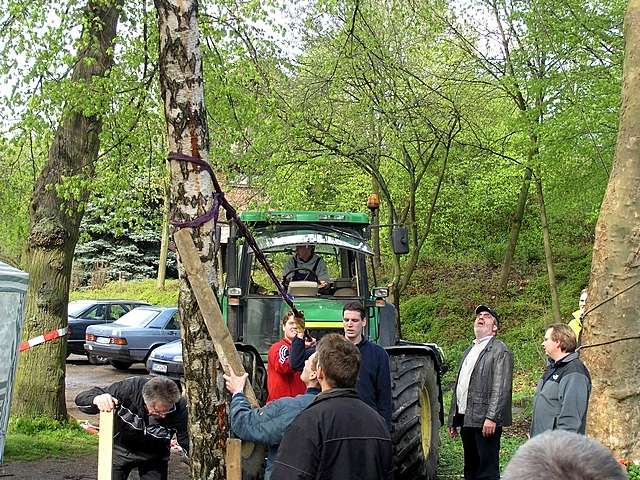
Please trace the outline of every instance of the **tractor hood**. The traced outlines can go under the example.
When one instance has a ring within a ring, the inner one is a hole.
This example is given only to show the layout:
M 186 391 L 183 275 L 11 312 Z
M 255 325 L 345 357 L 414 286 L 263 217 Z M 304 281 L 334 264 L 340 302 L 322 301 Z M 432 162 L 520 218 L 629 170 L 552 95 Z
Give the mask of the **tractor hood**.
M 369 255 L 373 255 L 373 252 L 364 239 L 354 235 L 350 235 L 339 231 L 327 230 L 322 231 L 299 229 L 301 230 L 274 232 L 270 231 L 263 234 L 256 232 L 256 241 L 260 249 L 264 251 L 275 250 L 280 250 L 287 247 L 294 247 L 298 245 L 330 245 L 346 249 L 357 251 Z
M 298 309 L 304 312 L 305 321 L 307 328 L 335 328 L 341 331 L 343 327 L 342 318 L 342 310 L 346 302 L 337 301 L 318 298 L 306 298 L 300 297 L 294 299 L 294 303 Z

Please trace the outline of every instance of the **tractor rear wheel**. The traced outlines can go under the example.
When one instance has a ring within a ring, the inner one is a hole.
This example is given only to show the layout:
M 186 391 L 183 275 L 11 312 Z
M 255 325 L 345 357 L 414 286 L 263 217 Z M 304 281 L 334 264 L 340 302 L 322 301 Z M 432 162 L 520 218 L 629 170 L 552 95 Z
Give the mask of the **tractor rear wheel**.
M 401 354 L 390 356 L 390 362 L 392 381 L 393 423 L 394 479 L 399 480 L 435 479 L 438 458 L 440 415 L 437 376 L 433 360 L 426 355 Z

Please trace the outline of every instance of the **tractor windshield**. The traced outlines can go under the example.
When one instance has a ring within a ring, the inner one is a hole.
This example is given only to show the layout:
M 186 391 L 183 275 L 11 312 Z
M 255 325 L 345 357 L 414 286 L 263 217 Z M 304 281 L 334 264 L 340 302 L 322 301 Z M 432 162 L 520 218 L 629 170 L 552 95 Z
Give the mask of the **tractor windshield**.
M 296 304 L 303 310 L 312 330 L 319 328 L 342 331 L 342 305 L 355 300 L 362 301 L 368 294 L 365 257 L 373 253 L 362 238 L 342 232 L 305 230 L 301 229 L 296 231 L 264 232 L 256 234 L 256 240 L 276 275 L 286 285 Z M 261 353 L 282 335 L 280 321 L 288 308 L 279 295 L 275 286 L 251 250 L 245 246 L 240 276 L 245 279 L 240 283 L 245 285 L 245 342 L 256 345 Z M 297 246 L 311 246 L 313 258 L 302 265 L 297 259 L 293 262 Z M 320 267 L 315 264 L 318 257 L 325 267 Z M 307 285 L 301 290 L 295 282 Z

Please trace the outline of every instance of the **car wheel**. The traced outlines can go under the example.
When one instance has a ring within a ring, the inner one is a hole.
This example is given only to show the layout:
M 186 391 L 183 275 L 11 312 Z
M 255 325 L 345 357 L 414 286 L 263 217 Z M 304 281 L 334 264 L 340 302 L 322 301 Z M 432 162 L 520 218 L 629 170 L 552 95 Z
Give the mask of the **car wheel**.
M 112 366 L 119 370 L 127 370 L 132 364 L 132 362 L 127 362 L 121 361 L 111 360 L 108 362 L 110 362 Z

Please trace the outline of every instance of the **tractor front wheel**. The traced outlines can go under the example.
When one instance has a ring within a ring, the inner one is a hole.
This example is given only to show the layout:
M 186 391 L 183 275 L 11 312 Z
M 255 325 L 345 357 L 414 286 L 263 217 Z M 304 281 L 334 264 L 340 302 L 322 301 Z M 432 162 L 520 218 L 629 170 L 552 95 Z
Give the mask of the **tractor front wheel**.
M 438 458 L 440 413 L 437 376 L 433 360 L 428 355 L 400 354 L 390 356 L 390 362 L 392 381 L 393 419 L 393 430 L 392 434 L 394 457 L 394 480 L 435 479 Z

